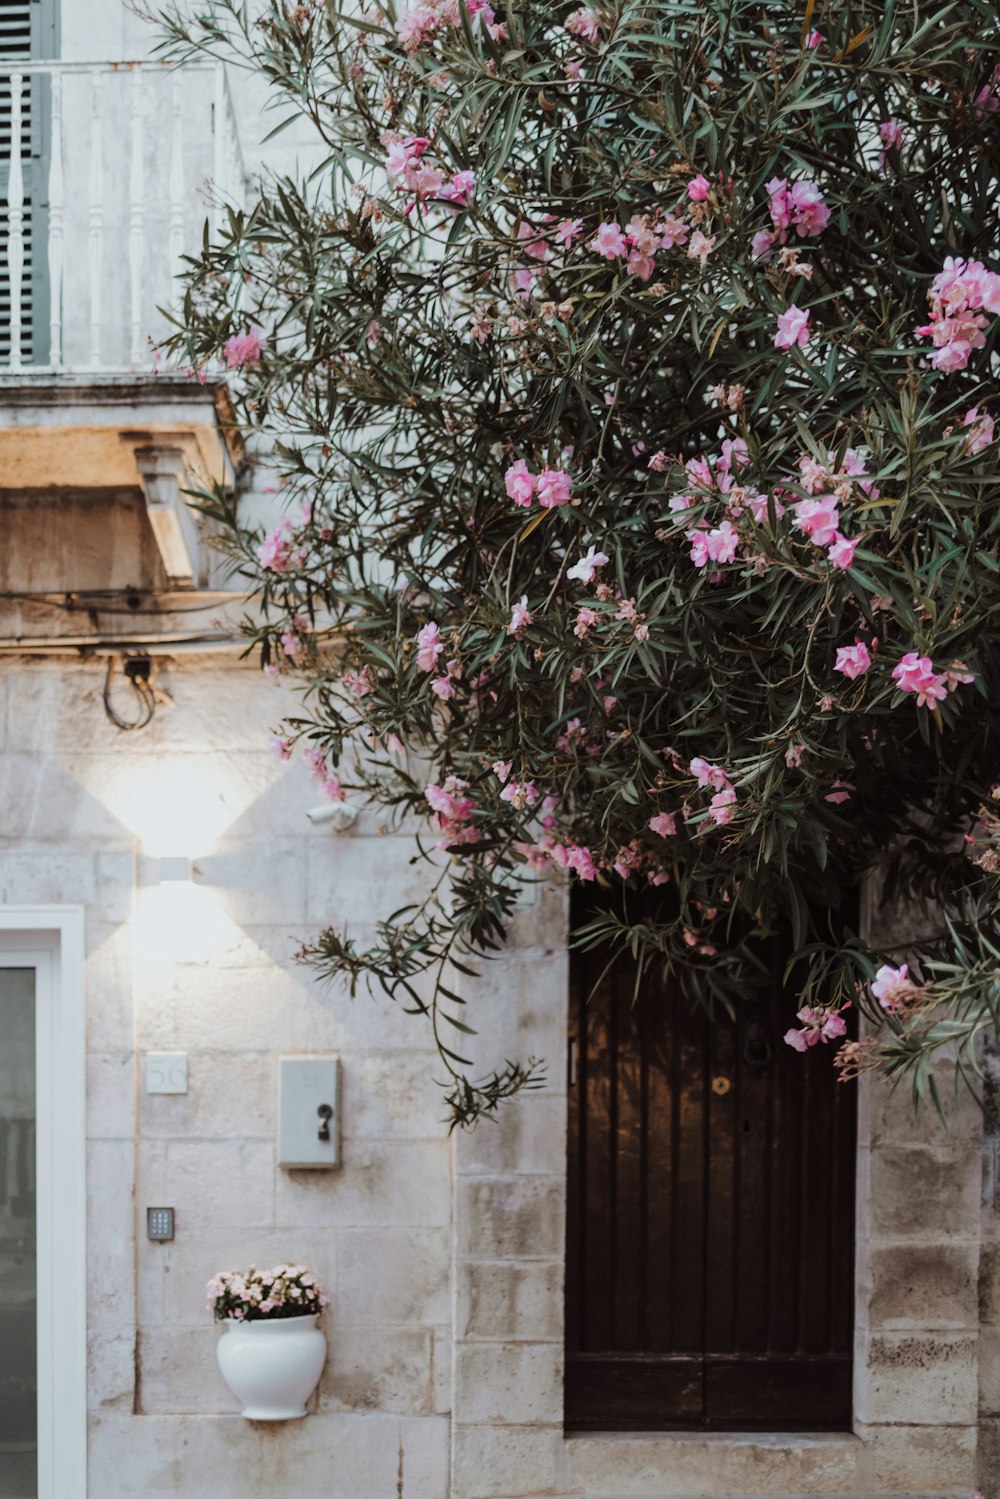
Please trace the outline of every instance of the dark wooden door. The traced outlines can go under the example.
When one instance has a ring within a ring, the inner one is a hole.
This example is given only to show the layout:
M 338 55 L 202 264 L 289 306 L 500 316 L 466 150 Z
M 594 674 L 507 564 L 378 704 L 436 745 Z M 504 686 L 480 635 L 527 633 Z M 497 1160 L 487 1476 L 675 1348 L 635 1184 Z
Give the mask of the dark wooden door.
M 770 990 L 742 1004 L 735 1022 L 718 1012 L 712 1021 L 683 994 L 646 982 L 633 1004 L 635 970 L 622 960 L 590 995 L 605 960 L 600 954 L 574 953 L 571 974 L 565 1425 L 572 1430 L 682 1429 L 795 1431 L 851 1427 L 855 1089 L 837 1082 L 828 1046 L 800 1056 L 781 1041 L 794 1019 L 795 997 L 781 992 L 782 953 L 776 943 L 768 954 L 774 978 Z

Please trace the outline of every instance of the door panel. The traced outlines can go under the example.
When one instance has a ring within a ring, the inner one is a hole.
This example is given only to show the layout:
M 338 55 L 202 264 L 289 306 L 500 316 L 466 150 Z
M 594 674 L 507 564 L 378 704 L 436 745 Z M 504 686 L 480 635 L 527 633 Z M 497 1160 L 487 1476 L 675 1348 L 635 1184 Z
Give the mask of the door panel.
M 842 1429 L 850 1427 L 853 1300 L 854 1090 L 837 1083 L 828 1047 L 798 1055 L 780 1039 L 795 1017 L 796 999 L 781 986 L 785 955 L 776 941 L 769 952 L 771 987 L 744 999 L 734 1020 L 719 1012 L 712 1020 L 686 996 L 645 978 L 636 997 L 634 965 L 620 960 L 590 993 L 607 960 L 601 953 L 574 953 L 572 975 L 566 1346 L 566 1422 L 569 1429 Z

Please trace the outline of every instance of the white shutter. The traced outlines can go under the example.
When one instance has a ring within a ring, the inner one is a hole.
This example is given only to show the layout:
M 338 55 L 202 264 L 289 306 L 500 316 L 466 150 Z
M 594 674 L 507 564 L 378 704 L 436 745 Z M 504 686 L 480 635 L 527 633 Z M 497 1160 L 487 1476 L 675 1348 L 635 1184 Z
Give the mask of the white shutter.
M 28 61 L 37 49 L 33 48 L 32 26 L 33 14 L 37 25 L 38 6 L 30 0 L 0 0 L 0 152 L 0 367 L 6 364 L 10 354 L 10 292 L 6 248 L 7 216 L 6 200 L 11 141 L 9 75 L 19 61 Z M 21 305 L 22 315 L 22 356 L 25 363 L 31 363 L 35 353 L 35 289 L 32 199 L 33 175 L 30 166 L 33 154 L 33 137 L 37 111 L 31 107 L 34 79 L 27 79 L 23 90 L 22 157 L 25 172 L 24 231 L 24 267 Z

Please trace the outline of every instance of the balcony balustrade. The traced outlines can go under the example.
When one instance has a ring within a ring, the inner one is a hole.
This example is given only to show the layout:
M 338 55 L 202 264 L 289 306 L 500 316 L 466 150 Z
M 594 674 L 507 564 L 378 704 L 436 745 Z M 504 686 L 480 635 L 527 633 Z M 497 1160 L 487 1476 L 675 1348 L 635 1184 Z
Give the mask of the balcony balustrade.
M 200 245 L 205 219 L 217 224 L 227 205 L 242 206 L 246 182 L 234 109 L 223 67 L 201 63 L 172 70 L 156 62 L 0 61 L 0 386 L 62 376 L 116 377 L 154 373 L 154 344 L 169 328 L 161 310 L 177 302 L 175 277 L 184 255 Z

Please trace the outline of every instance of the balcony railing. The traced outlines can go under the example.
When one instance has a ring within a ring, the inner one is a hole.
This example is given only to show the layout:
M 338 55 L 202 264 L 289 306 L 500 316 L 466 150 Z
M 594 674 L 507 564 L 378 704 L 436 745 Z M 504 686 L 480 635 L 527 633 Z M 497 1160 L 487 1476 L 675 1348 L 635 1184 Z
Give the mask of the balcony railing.
M 207 64 L 171 70 L 158 63 L 0 62 L 0 380 L 43 374 L 152 372 L 153 346 L 169 327 L 159 309 L 177 303 L 176 277 L 183 255 L 199 246 L 205 219 L 217 224 L 227 204 L 242 205 L 246 180 L 233 105 L 223 67 Z

